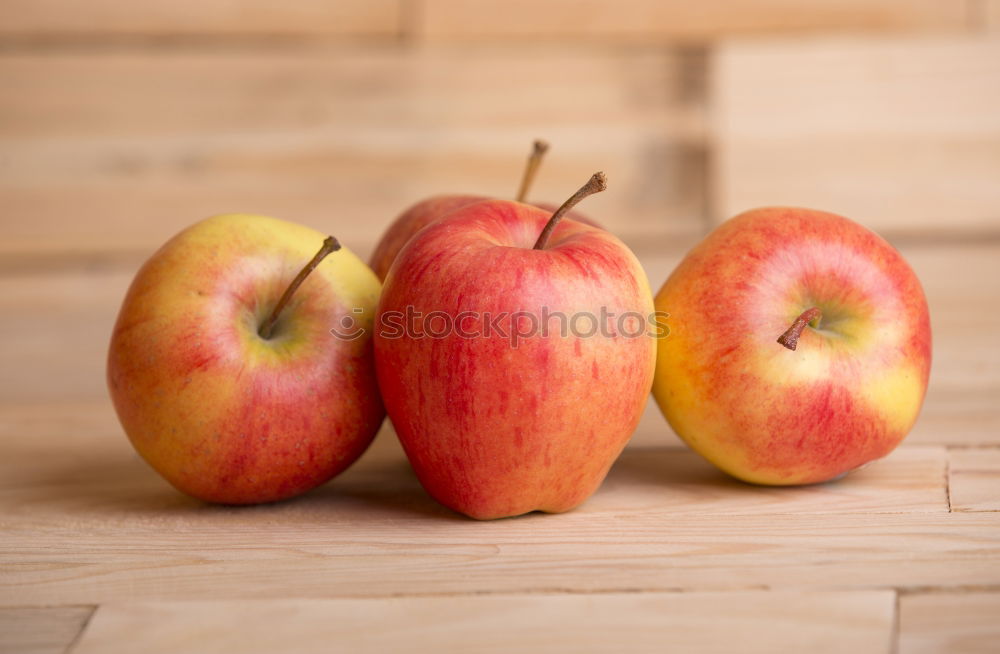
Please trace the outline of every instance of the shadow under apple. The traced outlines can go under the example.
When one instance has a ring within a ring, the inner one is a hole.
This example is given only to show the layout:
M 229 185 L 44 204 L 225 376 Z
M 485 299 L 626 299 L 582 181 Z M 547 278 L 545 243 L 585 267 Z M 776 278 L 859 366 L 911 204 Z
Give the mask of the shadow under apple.
M 313 524 L 353 522 L 362 520 L 401 519 L 429 516 L 458 520 L 463 518 L 438 504 L 423 490 L 397 445 L 375 444 L 350 468 L 334 479 L 300 496 L 273 503 L 242 506 L 212 504 L 191 497 L 175 489 L 136 454 L 124 439 L 108 436 L 99 447 L 75 450 L 49 451 L 39 455 L 47 460 L 44 466 L 25 468 L 7 476 L 0 488 L 14 511 L 37 517 L 46 514 L 69 516 L 81 521 L 100 521 L 107 524 L 152 520 L 176 520 L 189 523 L 204 519 L 246 521 L 281 519 L 291 526 L 298 522 Z M 390 433 L 379 436 L 383 441 L 396 438 Z

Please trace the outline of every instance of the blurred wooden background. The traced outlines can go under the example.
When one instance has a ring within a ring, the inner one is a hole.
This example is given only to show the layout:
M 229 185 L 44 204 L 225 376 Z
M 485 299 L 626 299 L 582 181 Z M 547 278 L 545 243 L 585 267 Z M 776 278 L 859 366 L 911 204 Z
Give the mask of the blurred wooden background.
M 608 172 L 611 190 L 587 201 L 587 209 L 636 249 L 656 290 L 685 250 L 716 223 L 744 209 L 767 204 L 799 204 L 843 213 L 882 233 L 904 250 L 928 288 L 937 338 L 932 392 L 915 440 L 940 441 L 940 420 L 978 418 L 957 440 L 991 443 L 1000 427 L 993 405 L 1000 392 L 1000 352 L 992 340 L 1000 327 L 1000 263 L 1000 0 L 816 0 L 800 3 L 758 0 L 495 3 L 451 0 L 301 1 L 157 0 L 139 3 L 0 0 L 0 278 L 4 361 L 0 386 L 8 401 L 103 400 L 102 353 L 117 305 L 137 264 L 170 235 L 199 218 L 231 210 L 265 213 L 328 230 L 365 257 L 386 224 L 410 203 L 437 192 L 513 195 L 531 139 L 543 136 L 553 144 L 531 197 L 559 202 L 596 169 Z M 662 420 L 653 412 L 642 429 L 661 439 Z
M 907 444 L 948 447 L 940 455 L 994 484 L 1000 476 L 1000 382 L 1000 19 L 1000 0 L 630 0 L 608 1 L 362 0 L 146 0 L 0 0 L 0 388 L 0 428 L 5 436 L 70 430 L 124 440 L 107 403 L 102 362 L 115 313 L 134 270 L 155 247 L 182 227 L 207 215 L 235 210 L 262 213 L 314 225 L 366 257 L 382 230 L 406 205 L 435 192 L 513 195 L 532 138 L 543 137 L 553 144 L 531 198 L 559 202 L 598 168 L 608 173 L 610 190 L 587 201 L 586 209 L 636 249 L 656 290 L 687 248 L 726 216 L 763 204 L 799 204 L 843 213 L 884 234 L 909 258 L 928 291 L 935 332 L 935 360 L 925 412 Z M 932 596 L 911 603 L 915 615 L 996 609 L 996 593 L 980 603 L 964 595 L 956 605 Z M 653 409 L 635 438 L 635 446 L 676 442 Z M 914 621 L 915 629 L 939 629 L 946 639 L 950 622 Z M 997 511 L 996 495 L 989 495 L 982 506 Z

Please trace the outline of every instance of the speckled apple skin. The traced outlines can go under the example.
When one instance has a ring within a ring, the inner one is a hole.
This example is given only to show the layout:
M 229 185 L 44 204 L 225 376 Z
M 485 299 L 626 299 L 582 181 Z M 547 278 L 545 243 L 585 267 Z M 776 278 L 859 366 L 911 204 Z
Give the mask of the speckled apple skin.
M 809 209 L 774 207 L 745 212 L 721 225 L 687 255 L 656 296 L 656 309 L 669 313 L 669 335 L 659 340 L 654 396 L 672 427 L 685 442 L 725 472 L 749 482 L 777 485 L 806 484 L 830 480 L 891 452 L 910 431 L 922 406 L 931 364 L 931 330 L 927 304 L 919 281 L 900 253 L 874 232 L 841 216 Z M 819 328 L 806 327 L 794 352 L 775 342 L 799 314 L 815 305 L 824 312 Z
M 531 249 L 551 213 L 515 202 L 488 201 L 468 206 L 420 231 L 403 250 L 390 271 L 381 298 L 375 344 L 378 375 L 386 407 L 413 468 L 427 492 L 444 505 L 477 519 L 501 518 L 534 511 L 563 512 L 578 506 L 597 489 L 637 425 L 649 393 L 655 362 L 655 340 L 646 334 L 631 339 L 614 330 L 606 336 L 562 336 L 555 321 L 549 335 L 529 338 L 512 347 L 509 338 L 496 333 L 469 338 L 454 333 L 442 338 L 388 338 L 381 317 L 410 306 L 426 315 L 441 310 L 455 318 L 464 311 L 487 313 L 539 312 L 543 306 L 572 315 L 578 312 L 598 313 L 603 305 L 611 312 L 635 311 L 644 318 L 652 312 L 652 296 L 643 270 L 633 254 L 612 234 L 571 220 L 560 222 L 544 250 Z M 474 319 L 462 329 L 482 334 Z
M 124 430 L 140 455 L 176 488 L 201 500 L 230 504 L 249 504 L 285 499 L 312 489 L 347 468 L 368 447 L 384 416 L 376 381 L 370 335 L 380 284 L 368 267 L 345 247 L 329 255 L 304 282 L 280 316 L 272 340 L 261 339 L 256 330 L 295 275 L 320 247 L 325 235 L 307 227 L 262 216 L 230 214 L 206 219 L 175 236 L 147 261 L 131 284 L 114 328 L 108 358 L 107 377 L 111 397 Z M 343 340 L 329 333 L 347 314 L 368 331 L 357 340 Z

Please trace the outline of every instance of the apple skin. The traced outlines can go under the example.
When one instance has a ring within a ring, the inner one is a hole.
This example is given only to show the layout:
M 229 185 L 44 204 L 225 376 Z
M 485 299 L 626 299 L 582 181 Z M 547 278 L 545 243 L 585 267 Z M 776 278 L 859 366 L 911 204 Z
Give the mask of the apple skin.
M 437 195 L 418 202 L 407 209 L 389 226 L 378 243 L 369 260 L 370 266 L 380 281 L 384 281 L 389 269 L 399 252 L 414 235 L 426 226 L 459 208 L 488 199 L 486 197 L 470 195 Z
M 388 271 L 399 252 L 416 233 L 431 223 L 444 217 L 456 209 L 490 199 L 484 196 L 464 195 L 438 195 L 416 203 L 401 214 L 388 228 L 376 246 L 370 259 L 370 266 L 381 281 L 385 280 Z M 575 211 L 569 211 L 565 217 L 598 227 L 602 226 L 586 216 Z M 543 203 L 536 205 L 552 214 L 558 207 Z
M 907 434 L 917 418 L 927 386 L 931 360 L 931 331 L 927 304 L 920 283 L 902 256 L 877 234 L 843 217 L 807 209 L 774 207 L 748 211 L 722 224 L 686 256 L 656 296 L 656 310 L 668 312 L 669 336 L 659 339 L 654 395 L 669 424 L 686 443 L 725 472 L 748 482 L 772 485 L 807 484 L 831 480 L 891 452 Z M 794 352 L 775 342 L 802 312 L 816 305 L 824 313 L 818 328 L 806 327 Z
M 328 256 L 306 279 L 280 315 L 271 340 L 263 340 L 256 331 L 293 278 L 318 250 L 325 235 L 307 227 L 262 216 L 233 214 L 209 218 L 186 229 L 161 247 L 141 268 L 128 291 L 115 326 L 109 351 L 107 376 L 110 394 L 123 428 L 139 454 L 177 489 L 208 502 L 246 504 L 280 500 L 308 491 L 347 468 L 368 446 L 385 417 L 376 382 L 370 336 L 346 341 L 329 332 L 347 315 L 353 317 L 369 334 L 381 285 L 367 266 L 344 247 Z
M 563 512 L 578 506 L 596 490 L 635 429 L 648 397 L 655 364 L 655 340 L 642 331 L 643 337 L 560 335 L 556 320 L 547 336 L 538 334 L 511 347 L 510 339 L 496 333 L 469 338 L 454 333 L 438 338 L 394 335 L 386 326 L 388 312 L 446 312 L 453 319 L 465 310 L 494 315 L 525 310 L 538 316 L 543 306 L 570 316 L 582 311 L 599 317 L 602 306 L 617 314 L 635 310 L 645 319 L 652 311 L 652 296 L 643 269 L 628 248 L 608 232 L 570 220 L 559 222 L 545 250 L 531 249 L 551 214 L 517 202 L 487 201 L 461 208 L 415 235 L 390 270 L 379 304 L 375 338 L 376 366 L 386 408 L 414 470 L 427 492 L 443 505 L 479 520 L 519 515 L 530 511 Z M 462 329 L 475 332 L 480 322 L 462 322 Z M 581 321 L 579 331 L 587 332 L 587 322 Z M 509 331 L 512 320 L 500 324 Z

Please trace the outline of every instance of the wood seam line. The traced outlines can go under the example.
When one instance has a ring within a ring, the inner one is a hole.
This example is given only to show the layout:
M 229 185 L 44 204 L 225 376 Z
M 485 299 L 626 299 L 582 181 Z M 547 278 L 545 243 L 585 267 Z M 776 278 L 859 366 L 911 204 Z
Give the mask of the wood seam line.
M 101 605 L 96 605 L 92 607 L 90 612 L 84 620 L 80 628 L 74 637 L 66 647 L 63 654 L 71 654 L 81 640 L 83 635 L 88 628 L 94 616 L 99 609 Z
M 947 506 L 949 514 L 953 512 L 952 506 L 950 482 L 951 480 L 950 468 L 951 464 L 951 450 L 947 447 L 945 451 L 946 455 L 944 474 L 944 478 Z
M 894 606 L 893 613 L 892 628 L 890 636 L 890 654 L 899 654 L 900 627 L 900 606 L 901 602 L 900 597 L 900 593 L 898 589 L 893 589 Z

